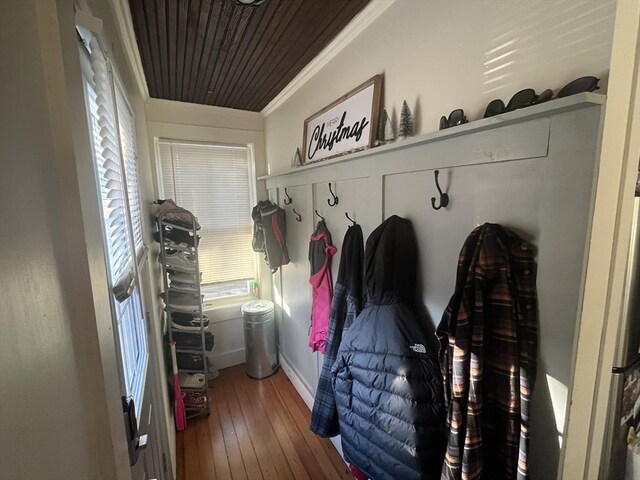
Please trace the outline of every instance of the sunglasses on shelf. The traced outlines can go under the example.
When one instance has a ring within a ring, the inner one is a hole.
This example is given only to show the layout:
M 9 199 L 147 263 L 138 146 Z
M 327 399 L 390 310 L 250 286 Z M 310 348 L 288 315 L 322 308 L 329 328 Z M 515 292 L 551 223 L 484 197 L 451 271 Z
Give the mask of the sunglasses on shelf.
M 552 98 L 553 94 L 552 90 L 548 89 L 544 90 L 539 96 L 532 88 L 527 88 L 515 93 L 506 106 L 501 99 L 492 100 L 487 106 L 483 118 L 485 118 L 512 111 L 548 101 Z
M 439 129 L 441 130 L 452 127 L 460 125 L 468 122 L 468 121 L 462 109 L 455 109 L 450 113 L 448 117 L 442 116 L 440 120 L 440 125 Z
M 539 104 L 547 101 L 553 98 L 553 92 L 550 88 L 545 90 L 538 96 L 533 89 L 528 88 L 520 91 L 514 95 L 506 106 L 504 104 L 502 100 L 498 99 L 491 101 L 487 106 L 485 111 L 484 118 L 526 107 L 535 104 Z M 563 87 L 559 92 L 556 98 L 561 98 L 580 93 L 593 91 L 599 89 L 598 82 L 601 80 L 592 76 L 585 76 L 574 80 Z
M 592 76 L 585 76 L 572 81 L 563 87 L 559 92 L 557 96 L 559 98 L 561 98 L 580 93 L 587 92 L 591 92 L 599 89 L 598 82 L 601 80 Z

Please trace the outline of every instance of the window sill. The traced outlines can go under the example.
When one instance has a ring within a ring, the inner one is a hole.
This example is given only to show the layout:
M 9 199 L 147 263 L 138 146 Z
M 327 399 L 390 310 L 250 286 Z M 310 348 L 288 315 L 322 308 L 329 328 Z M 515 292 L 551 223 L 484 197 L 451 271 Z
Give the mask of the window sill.
M 241 296 L 226 298 L 204 300 L 203 305 L 203 312 L 209 312 L 210 321 L 214 323 L 235 319 L 242 317 L 241 309 L 241 305 L 254 298 L 251 295 Z

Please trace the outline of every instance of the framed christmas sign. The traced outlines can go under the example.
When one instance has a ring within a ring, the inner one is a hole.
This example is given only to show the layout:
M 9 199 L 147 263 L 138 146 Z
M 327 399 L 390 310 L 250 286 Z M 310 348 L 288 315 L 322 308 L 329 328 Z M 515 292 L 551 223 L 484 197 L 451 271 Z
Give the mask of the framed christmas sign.
M 306 119 L 304 123 L 304 164 L 316 162 L 356 151 L 373 147 L 378 127 L 378 121 L 380 106 L 383 74 L 378 74 L 312 116 Z

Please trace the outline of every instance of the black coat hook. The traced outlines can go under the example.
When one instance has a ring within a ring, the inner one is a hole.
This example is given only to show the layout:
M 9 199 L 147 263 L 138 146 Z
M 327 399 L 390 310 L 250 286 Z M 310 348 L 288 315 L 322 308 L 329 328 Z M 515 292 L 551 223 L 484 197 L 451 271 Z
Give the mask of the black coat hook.
M 332 207 L 338 205 L 339 201 L 339 198 L 333 193 L 331 183 L 328 184 L 330 192 L 333 198 L 333 204 L 331 199 L 327 199 L 327 201 L 328 205 Z
M 318 213 L 317 209 L 316 208 L 315 213 L 324 223 L 325 219 L 325 218 Z
M 356 221 L 354 220 L 350 217 L 349 218 L 348 212 L 345 212 L 345 215 L 348 220 L 352 223 L 352 226 L 356 225 Z
M 447 206 L 449 202 L 449 197 L 447 193 L 443 193 L 438 180 L 439 175 L 439 171 L 435 169 L 434 173 L 436 186 L 438 191 L 440 195 L 440 205 L 436 207 L 436 198 L 434 197 L 431 198 L 431 202 L 433 209 L 438 210 L 442 208 Z
M 290 197 L 287 191 L 287 189 L 285 186 L 284 192 L 286 196 L 285 200 L 284 198 L 284 203 L 285 205 L 289 205 L 291 204 L 293 199 Z
M 296 220 L 297 222 L 301 222 L 302 220 L 302 218 L 300 214 L 293 208 L 292 210 L 293 212 L 296 216 Z

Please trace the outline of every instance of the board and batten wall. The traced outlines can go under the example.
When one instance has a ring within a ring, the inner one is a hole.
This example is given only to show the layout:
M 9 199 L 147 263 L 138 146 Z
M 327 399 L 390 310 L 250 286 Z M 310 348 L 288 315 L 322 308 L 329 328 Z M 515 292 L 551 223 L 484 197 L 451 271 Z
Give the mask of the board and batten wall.
M 274 294 L 279 331 L 280 356 L 285 370 L 308 404 L 316 390 L 322 357 L 307 346 L 311 300 L 307 251 L 310 236 L 317 221 L 315 210 L 325 217 L 338 252 L 333 260 L 332 273 L 336 279 L 343 238 L 349 224 L 343 213 L 348 212 L 362 227 L 365 240 L 384 218 L 397 213 L 414 224 L 419 250 L 420 317 L 429 331 L 434 332 L 453 293 L 458 256 L 465 239 L 475 227 L 486 222 L 499 223 L 515 231 L 536 249 L 538 308 L 538 368 L 531 409 L 531 447 L 528 455 L 532 478 L 555 478 L 561 463 L 569 395 L 573 383 L 574 353 L 584 277 L 584 261 L 589 243 L 594 179 L 598 170 L 598 149 L 603 95 L 581 94 L 457 127 L 380 147 L 266 178 L 270 197 L 287 211 L 287 242 L 292 260 L 274 276 Z M 437 195 L 434 179 L 435 169 L 440 171 L 440 183 L 450 196 L 449 206 L 437 211 L 431 207 L 430 198 Z M 327 206 L 329 181 L 340 201 L 336 207 Z M 293 201 L 284 206 L 285 189 Z M 292 208 L 302 215 L 301 221 L 296 221 Z
M 459 0 L 455 2 L 441 0 L 373 0 L 371 7 L 384 10 L 379 16 L 346 44 L 332 52 L 333 44 L 327 46 L 328 60 L 289 92 L 285 91 L 264 109 L 267 168 L 271 175 L 291 168 L 296 148 L 302 148 L 304 120 L 374 75 L 384 73 L 382 106 L 387 109 L 396 133 L 402 101 L 406 99 L 415 116 L 416 135 L 437 131 L 440 116 L 462 107 L 470 121 L 481 117 L 488 102 L 499 97 L 506 103 L 517 90 L 530 87 L 539 92 L 549 87 L 556 91 L 574 78 L 586 75 L 595 75 L 601 78 L 602 91 L 606 91 L 616 6 L 616 0 L 546 1 Z M 280 348 L 285 367 L 308 404 L 315 389 L 313 372 L 319 370 L 322 359 L 305 356 L 306 332 L 290 330 L 280 333 Z M 287 280 L 278 273 L 275 277 L 274 300 L 282 302 L 281 315 L 289 315 L 304 309 L 303 300 L 289 299 L 285 302 L 279 290 Z M 288 189 L 310 205 L 318 195 L 328 195 L 328 191 L 319 192 L 300 185 Z M 306 282 L 308 265 L 287 266 L 292 281 Z M 306 216 L 301 224 L 289 222 L 289 229 L 310 231 L 303 224 L 314 221 Z M 298 257 L 306 255 L 302 246 L 291 254 Z M 272 200 L 278 200 L 278 194 L 273 191 Z M 341 232 L 335 232 L 336 239 L 341 240 Z
M 264 109 L 267 159 L 270 174 L 280 172 L 291 166 L 296 148 L 302 147 L 303 121 L 375 74 L 384 73 L 383 104 L 391 117 L 396 131 L 402 101 L 406 99 L 416 118 L 416 135 L 437 130 L 440 116 L 462 107 L 470 120 L 481 118 L 487 103 L 497 97 L 507 102 L 516 91 L 530 87 L 539 92 L 547 88 L 557 90 L 573 79 L 586 75 L 596 75 L 603 79 L 601 85 L 606 87 L 616 4 L 615 0 L 508 1 L 500 0 L 428 0 L 373 0 L 374 3 L 392 3 L 389 7 L 283 102 L 277 101 Z

